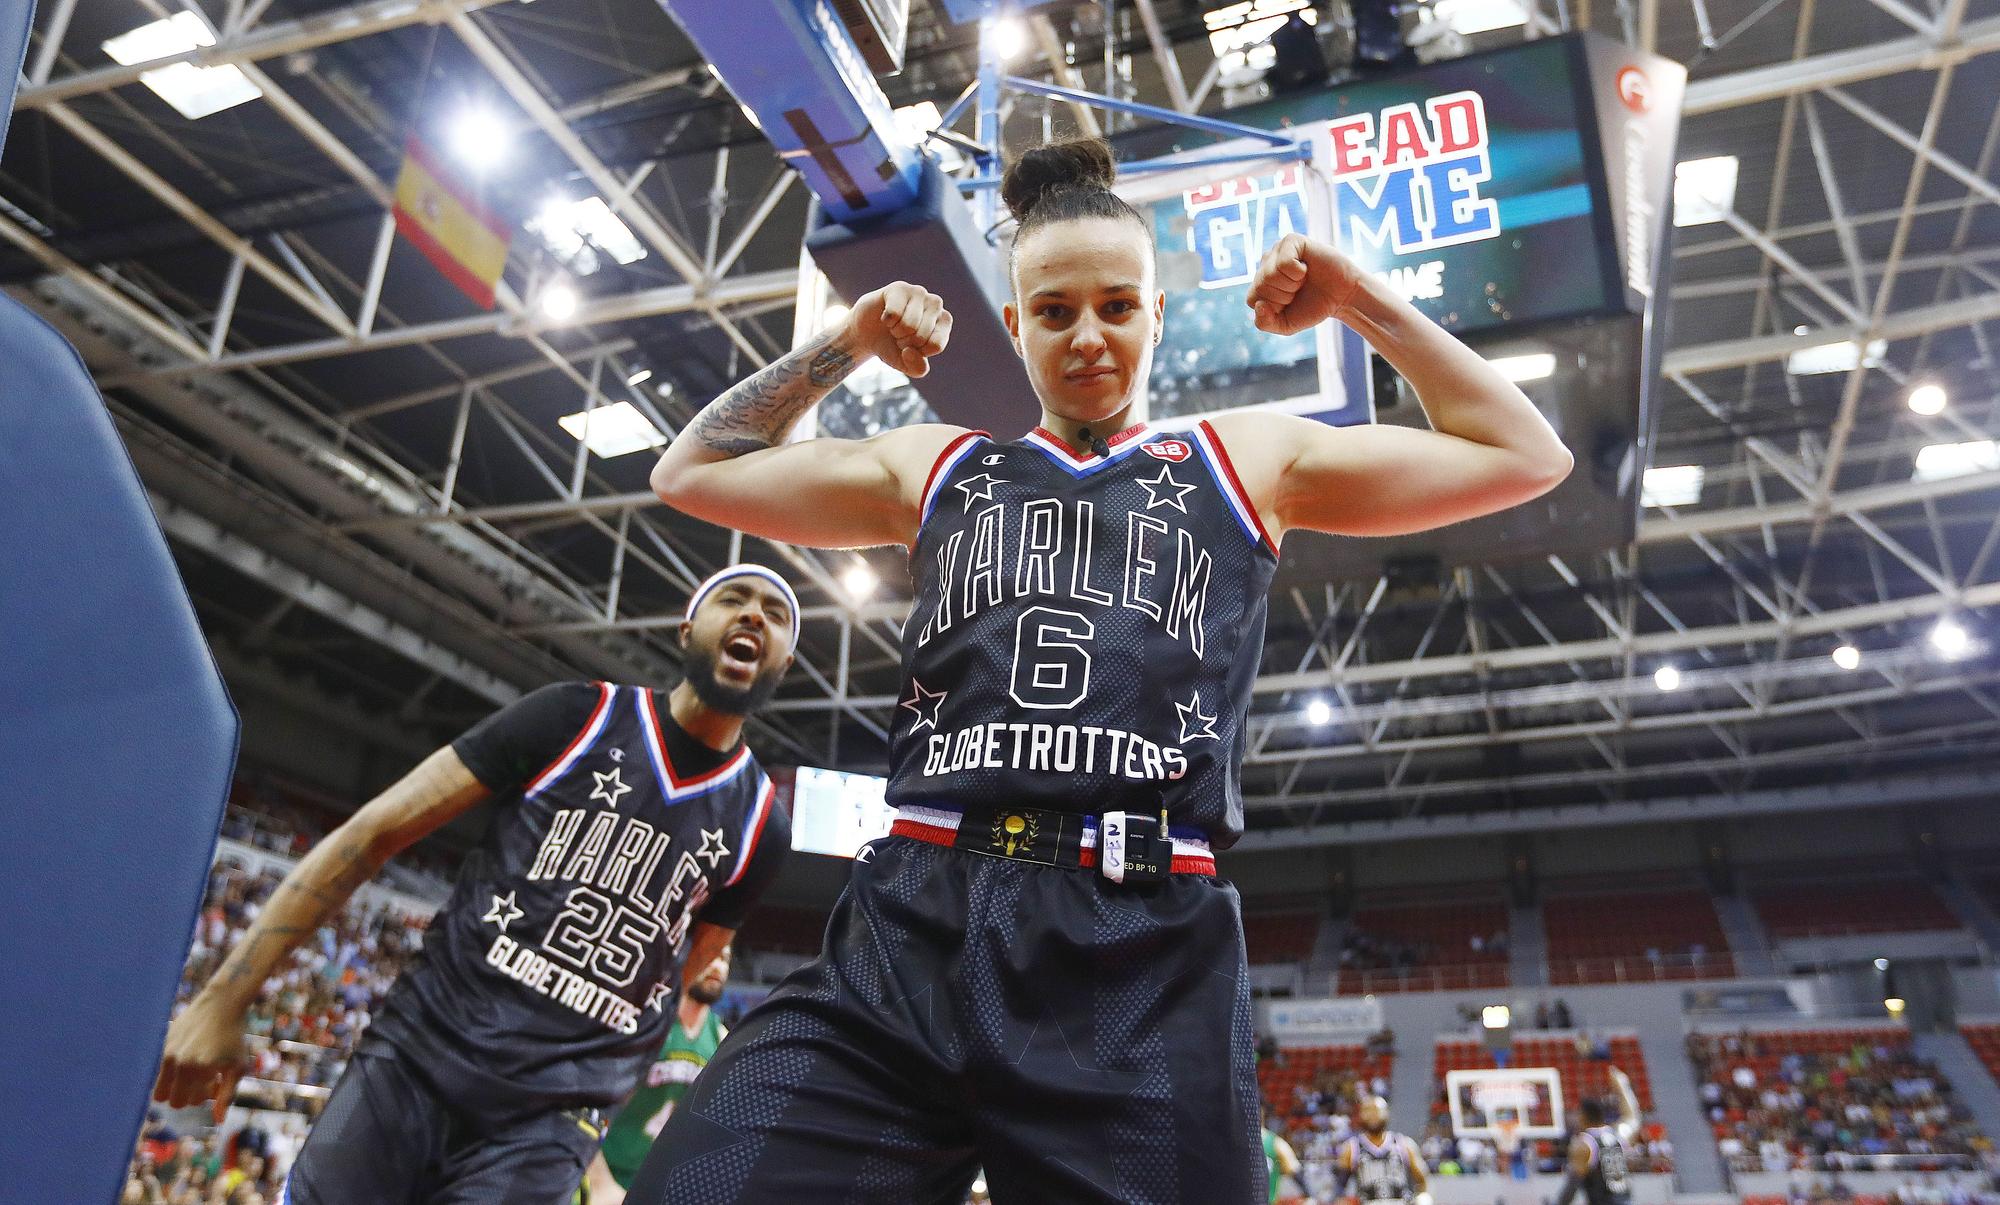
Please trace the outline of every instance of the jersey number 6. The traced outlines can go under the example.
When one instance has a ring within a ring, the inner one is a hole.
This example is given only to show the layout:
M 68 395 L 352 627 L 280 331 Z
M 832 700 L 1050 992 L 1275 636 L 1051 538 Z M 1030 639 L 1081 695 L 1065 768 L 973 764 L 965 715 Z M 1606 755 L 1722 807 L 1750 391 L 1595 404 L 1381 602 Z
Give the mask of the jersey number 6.
M 1086 643 L 1094 637 L 1094 625 L 1080 613 L 1038 605 L 1022 613 L 1017 624 L 1016 645 L 1010 687 L 1011 696 L 1023 707 L 1041 709 L 1065 709 L 1075 706 L 1088 691 L 1092 659 Z

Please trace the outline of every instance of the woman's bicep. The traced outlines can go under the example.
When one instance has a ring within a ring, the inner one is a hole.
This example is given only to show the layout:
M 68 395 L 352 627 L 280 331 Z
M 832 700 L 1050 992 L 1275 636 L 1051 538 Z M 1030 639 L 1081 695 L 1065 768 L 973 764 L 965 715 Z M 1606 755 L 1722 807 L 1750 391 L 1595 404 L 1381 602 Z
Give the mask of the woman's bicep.
M 1438 432 L 1387 425 L 1339 428 L 1307 423 L 1318 430 L 1301 431 L 1278 491 L 1276 510 L 1285 526 L 1356 536 L 1393 536 L 1429 530 L 1506 509 L 1543 493 L 1549 486 L 1527 471 L 1518 454 Z
M 827 438 L 787 444 L 712 463 L 681 467 L 666 484 L 656 477 L 655 488 L 665 502 L 679 510 L 718 525 L 790 543 L 818 547 L 859 547 L 899 541 L 903 517 L 898 478 L 873 442 Z

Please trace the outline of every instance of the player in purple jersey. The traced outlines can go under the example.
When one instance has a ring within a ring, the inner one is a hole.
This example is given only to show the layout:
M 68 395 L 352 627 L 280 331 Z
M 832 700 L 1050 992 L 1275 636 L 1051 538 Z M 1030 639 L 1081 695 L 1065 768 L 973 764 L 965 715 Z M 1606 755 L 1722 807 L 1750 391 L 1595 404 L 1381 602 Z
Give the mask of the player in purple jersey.
M 278 1199 L 288 1205 L 568 1205 L 603 1135 L 602 1113 L 627 1097 L 673 1025 L 683 966 L 710 966 L 785 859 L 790 825 L 740 734 L 746 718 L 765 703 L 792 662 L 798 610 L 791 587 L 764 566 L 733 565 L 695 590 L 679 633 L 686 678 L 670 692 L 604 683 L 562 682 L 531 691 L 437 751 L 321 841 L 287 876 L 228 958 L 169 1029 L 155 1096 L 177 1107 L 234 1095 L 248 1010 L 261 989 L 392 855 L 482 803 L 489 826 L 426 932 L 420 958 L 394 983 L 318 1117 Z
M 1527 399 L 1494 369 L 1332 248 L 1289 237 L 1263 263 L 1248 296 L 1263 329 L 1294 332 L 1333 318 L 1359 329 L 1416 389 L 1435 429 L 1338 429 L 1266 411 L 1221 415 L 1181 433 L 1144 424 L 1145 387 L 1164 312 L 1149 224 L 1114 193 L 1109 147 L 1086 141 L 1031 150 L 1010 168 L 1001 193 L 1017 221 L 1005 318 L 1039 402 L 1039 427 L 1010 444 L 945 424 L 907 427 L 866 440 L 786 440 L 796 421 L 869 356 L 919 378 L 949 343 L 952 319 L 934 294 L 900 281 L 858 299 L 844 321 L 716 399 L 671 444 L 652 476 L 661 498 L 690 514 L 768 537 L 816 546 L 906 545 L 916 586 L 890 752 L 893 833 L 863 849 L 830 919 L 824 952 L 744 1019 L 668 1123 L 627 1199 L 633 1202 L 958 1201 L 982 1165 L 995 1201 L 1248 1202 L 1265 1198 L 1239 903 L 1212 861 L 1240 833 L 1243 730 L 1279 541 L 1293 528 L 1357 534 L 1411 532 L 1488 513 L 1541 495 L 1568 474 L 1572 457 Z

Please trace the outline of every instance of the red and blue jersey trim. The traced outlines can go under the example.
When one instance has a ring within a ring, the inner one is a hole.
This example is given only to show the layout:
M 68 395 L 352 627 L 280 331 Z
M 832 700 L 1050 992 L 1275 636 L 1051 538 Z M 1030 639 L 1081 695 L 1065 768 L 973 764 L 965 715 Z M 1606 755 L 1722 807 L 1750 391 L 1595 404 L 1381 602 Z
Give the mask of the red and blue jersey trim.
M 734 885 L 743 875 L 751 863 L 754 852 L 774 805 L 775 787 L 768 777 L 759 775 L 762 779 L 756 802 L 750 812 L 739 840 L 740 855 L 735 868 L 724 884 L 725 887 Z
M 1202 420 L 1191 433 L 1196 446 L 1219 486 L 1232 513 L 1251 542 L 1268 549 L 1274 556 L 1278 554 L 1277 545 L 1266 530 L 1256 509 L 1236 473 L 1221 440 L 1208 421 Z
M 635 686 L 631 688 L 635 693 L 647 750 L 667 804 L 672 805 L 709 792 L 727 784 L 753 762 L 748 746 L 739 746 L 736 754 L 716 769 L 684 781 L 677 777 L 665 752 L 653 693 L 650 689 Z
M 1023 437 L 1023 442 L 1042 451 L 1059 467 L 1075 478 L 1091 475 L 1120 460 L 1147 441 L 1141 437 L 1152 433 L 1146 424 L 1140 422 L 1104 440 L 1110 455 L 1100 458 L 1092 450 L 1080 455 L 1058 436 L 1038 426 Z
M 921 496 L 920 522 L 928 520 L 938 495 L 951 472 L 974 450 L 980 441 L 990 438 L 989 433 L 982 430 L 965 432 L 947 445 L 934 463 Z
M 616 688 L 607 683 L 598 682 L 599 698 L 586 724 L 569 745 L 553 762 L 531 780 L 522 794 L 531 799 L 566 773 L 582 755 L 590 749 L 606 726 L 616 694 Z

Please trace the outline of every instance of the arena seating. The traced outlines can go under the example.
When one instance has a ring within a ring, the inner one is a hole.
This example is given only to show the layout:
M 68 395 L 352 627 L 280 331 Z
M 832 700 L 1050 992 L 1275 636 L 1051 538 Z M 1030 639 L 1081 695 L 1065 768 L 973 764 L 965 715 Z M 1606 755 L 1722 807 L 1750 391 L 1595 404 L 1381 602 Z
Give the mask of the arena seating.
M 1735 975 L 1734 959 L 1712 902 L 1706 893 L 1689 890 L 1655 891 L 1552 896 L 1544 902 L 1550 981 L 1555 985 L 1725 977 Z
M 1753 897 L 1760 918 L 1772 939 L 1855 934 L 1961 929 L 1962 924 L 1927 882 L 1915 877 L 1862 882 L 1775 884 L 1758 889 Z
M 1730 1165 L 1737 1170 L 1783 1171 L 1790 1168 L 1931 1170 L 1971 1164 L 1986 1142 L 1936 1066 L 1915 1056 L 1908 1031 L 1899 1025 L 1874 1025 L 1690 1035 L 1687 1045 L 1715 1137 Z
M 1509 921 L 1504 902 L 1478 899 L 1439 904 L 1381 905 L 1360 908 L 1353 914 L 1343 954 L 1337 990 L 1343 994 L 1501 987 L 1510 983 L 1507 940 Z
M 1972 1023 L 1961 1025 L 1960 1032 L 1987 1070 L 1996 1080 L 2000 1082 L 2000 1023 Z
M 1249 963 L 1253 965 L 1304 962 L 1310 955 L 1322 925 L 1322 916 L 1316 912 L 1278 912 L 1262 913 L 1246 912 L 1242 919 Z
M 1367 1085 L 1378 1078 L 1386 1083 L 1391 1077 L 1394 1054 L 1371 1054 L 1363 1044 L 1319 1047 L 1292 1047 L 1260 1061 L 1258 1071 L 1261 1090 L 1271 1116 L 1293 1126 L 1305 1124 L 1312 1116 L 1352 1113 Z

